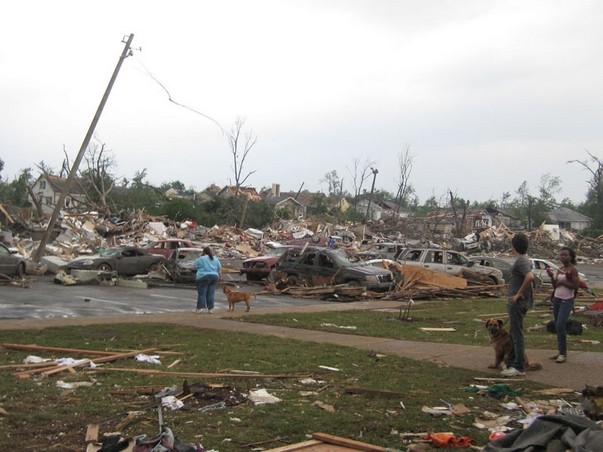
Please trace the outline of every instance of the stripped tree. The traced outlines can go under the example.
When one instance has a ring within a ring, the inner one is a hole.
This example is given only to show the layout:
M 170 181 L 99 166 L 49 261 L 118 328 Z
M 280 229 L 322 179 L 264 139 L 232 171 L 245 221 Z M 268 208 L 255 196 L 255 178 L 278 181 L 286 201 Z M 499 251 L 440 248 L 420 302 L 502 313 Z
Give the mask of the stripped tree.
M 585 206 L 593 218 L 594 222 L 593 226 L 599 229 L 603 228 L 603 160 L 588 151 L 585 152 L 591 157 L 587 160 L 571 160 L 567 163 L 576 163 L 582 166 L 584 170 L 588 171 L 592 177 L 587 181 L 589 189 L 587 195 L 587 201 L 585 202 Z
M 229 145 L 233 160 L 233 171 L 235 186 L 235 197 L 238 196 L 240 188 L 255 171 L 250 171 L 245 174 L 243 173 L 246 159 L 253 148 L 257 141 L 257 136 L 253 136 L 251 129 L 248 133 L 243 134 L 243 130 L 245 123 L 245 118 L 239 117 L 235 121 L 228 136 Z

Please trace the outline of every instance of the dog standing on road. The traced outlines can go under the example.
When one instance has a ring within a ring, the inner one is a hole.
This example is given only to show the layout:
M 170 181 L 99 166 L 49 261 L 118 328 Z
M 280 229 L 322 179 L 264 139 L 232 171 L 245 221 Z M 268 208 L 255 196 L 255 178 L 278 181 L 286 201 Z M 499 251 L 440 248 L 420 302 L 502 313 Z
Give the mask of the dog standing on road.
M 256 296 L 254 292 L 242 291 L 240 292 L 234 291 L 227 285 L 223 286 L 223 291 L 227 298 L 228 302 L 228 311 L 234 311 L 235 303 L 244 301 L 246 305 L 246 312 L 250 312 L 251 300 L 251 296 Z
M 488 319 L 485 325 L 490 337 L 490 341 L 494 348 L 495 352 L 495 363 L 488 365 L 488 368 L 497 369 L 501 367 L 506 369 L 506 361 L 512 349 L 511 342 L 511 338 L 509 332 L 504 328 L 502 319 Z M 538 363 L 530 363 L 526 354 L 524 356 L 525 369 L 531 371 L 542 369 L 542 365 Z

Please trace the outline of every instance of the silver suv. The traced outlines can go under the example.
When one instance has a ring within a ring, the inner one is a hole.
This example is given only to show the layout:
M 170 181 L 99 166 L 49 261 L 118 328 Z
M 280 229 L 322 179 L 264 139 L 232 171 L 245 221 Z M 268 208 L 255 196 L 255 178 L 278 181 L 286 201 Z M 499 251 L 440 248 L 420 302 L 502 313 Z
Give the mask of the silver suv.
M 457 276 L 462 276 L 463 269 L 469 268 L 472 271 L 487 276 L 495 285 L 503 285 L 505 282 L 502 272 L 496 268 L 477 265 L 461 253 L 453 250 L 448 250 L 428 248 L 416 248 L 410 249 L 397 260 L 407 265 L 412 265 L 421 266 L 432 270 Z

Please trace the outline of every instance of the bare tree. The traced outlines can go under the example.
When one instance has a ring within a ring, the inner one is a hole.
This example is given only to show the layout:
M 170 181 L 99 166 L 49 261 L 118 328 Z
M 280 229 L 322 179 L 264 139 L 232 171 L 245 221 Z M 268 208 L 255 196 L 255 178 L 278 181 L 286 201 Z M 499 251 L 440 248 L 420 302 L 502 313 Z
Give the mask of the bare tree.
M 593 208 L 592 208 L 594 223 L 594 227 L 599 228 L 603 228 L 603 160 L 588 151 L 586 152 L 590 158 L 586 161 L 582 160 L 571 160 L 567 163 L 577 163 L 590 173 L 591 178 L 588 182 L 589 190 L 587 197 L 587 204 L 591 204 Z
M 328 186 L 328 197 L 335 197 L 342 194 L 343 186 L 343 179 L 340 179 L 338 175 L 336 170 L 332 170 L 332 171 L 325 173 L 324 178 L 319 181 L 322 183 L 326 183 Z
M 254 137 L 251 130 L 243 136 L 243 129 L 246 121 L 245 118 L 239 117 L 234 122 L 228 137 L 229 146 L 233 159 L 233 171 L 235 183 L 235 196 L 238 196 L 239 189 L 252 174 L 257 171 L 251 171 L 244 175 L 243 172 L 246 159 L 249 153 L 257 142 L 257 136 Z
M 398 177 L 396 199 L 396 213 L 399 213 L 400 204 L 408 204 L 409 197 L 415 191 L 410 183 L 410 177 L 412 172 L 415 155 L 410 152 L 410 146 L 406 145 L 405 149 L 398 153 Z
M 84 189 L 87 198 L 89 202 L 100 210 L 109 213 L 107 198 L 109 194 L 115 186 L 116 178 L 111 172 L 116 166 L 116 162 L 112 152 L 106 148 L 106 143 L 102 143 L 95 136 L 95 141 L 88 148 L 84 156 L 86 163 L 86 169 L 80 173 L 80 186 Z
M 467 209 L 469 206 L 469 201 L 458 198 L 451 190 L 449 190 L 450 206 L 452 210 L 454 223 L 455 223 L 455 234 L 458 236 L 466 234 L 465 225 L 467 215 Z
M 363 185 L 366 180 L 372 175 L 370 168 L 375 165 L 375 162 L 369 159 L 365 159 L 364 163 L 361 164 L 359 159 L 355 158 L 353 162 L 353 170 L 347 168 L 352 178 L 352 182 L 354 190 L 354 209 L 357 207 L 358 198 L 362 192 Z

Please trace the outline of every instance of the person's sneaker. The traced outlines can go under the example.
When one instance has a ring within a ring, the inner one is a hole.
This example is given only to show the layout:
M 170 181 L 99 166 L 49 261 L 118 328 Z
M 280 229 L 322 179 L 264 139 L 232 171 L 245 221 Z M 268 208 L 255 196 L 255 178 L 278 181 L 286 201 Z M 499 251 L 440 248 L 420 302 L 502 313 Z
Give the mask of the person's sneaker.
M 555 360 L 556 363 L 564 363 L 566 360 L 566 356 L 562 354 L 559 354 Z
M 198 313 L 203 313 L 206 312 L 202 309 L 196 309 L 195 312 Z
M 558 353 L 555 354 L 550 356 L 549 359 L 551 360 L 555 360 L 561 355 Z
M 208 309 L 208 313 L 211 314 L 213 314 L 214 310 L 212 309 Z
M 516 369 L 513 367 L 509 367 L 501 372 L 502 377 L 507 377 L 526 376 L 525 372 L 520 371 Z

